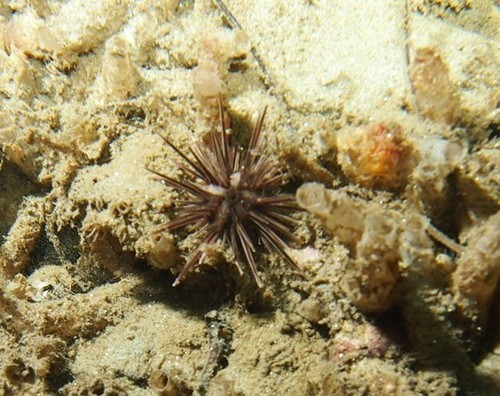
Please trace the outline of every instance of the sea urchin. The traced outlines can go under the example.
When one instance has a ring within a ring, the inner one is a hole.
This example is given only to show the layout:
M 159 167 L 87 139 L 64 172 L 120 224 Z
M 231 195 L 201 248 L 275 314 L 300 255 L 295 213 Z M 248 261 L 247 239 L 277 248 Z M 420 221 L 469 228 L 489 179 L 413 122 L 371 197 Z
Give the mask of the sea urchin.
M 226 129 L 224 122 L 223 100 L 219 99 L 219 105 L 221 132 L 213 131 L 209 133 L 206 140 L 195 143 L 189 151 L 191 158 L 166 138 L 161 138 L 183 159 L 177 165 L 188 177 L 182 180 L 173 178 L 151 169 L 149 170 L 159 176 L 164 184 L 188 195 L 188 200 L 177 201 L 176 216 L 162 228 L 171 231 L 188 226 L 194 231 L 199 242 L 188 258 L 180 273 L 173 284 L 175 286 L 185 279 L 186 275 L 200 265 L 205 257 L 204 246 L 221 240 L 230 247 L 233 252 L 238 270 L 242 273 L 240 264 L 242 252 L 256 282 L 260 288 L 263 284 L 259 276 L 255 259 L 256 243 L 261 241 L 270 253 L 277 252 L 289 263 L 296 267 L 295 263 L 287 252 L 287 245 L 281 237 L 285 237 L 296 242 L 301 241 L 289 230 L 297 221 L 288 214 L 292 211 L 299 210 L 293 195 L 287 194 L 271 194 L 274 190 L 285 182 L 286 176 L 262 150 L 262 131 L 266 108 L 259 117 L 246 150 L 234 143 L 231 131 Z

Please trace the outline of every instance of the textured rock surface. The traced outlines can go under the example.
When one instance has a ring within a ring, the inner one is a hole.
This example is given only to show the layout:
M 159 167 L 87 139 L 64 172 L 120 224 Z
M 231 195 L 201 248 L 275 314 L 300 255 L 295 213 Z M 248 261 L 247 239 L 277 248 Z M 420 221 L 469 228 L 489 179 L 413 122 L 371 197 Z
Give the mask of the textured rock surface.
M 211 0 L 69 1 L 35 0 L 0 3 L 0 377 L 0 395 L 89 394 L 124 395 L 153 395 L 158 388 L 169 394 L 248 395 L 312 395 L 493 394 L 498 383 L 498 317 L 498 261 L 486 251 L 499 243 L 482 235 L 484 230 L 497 237 L 500 148 L 498 138 L 499 44 L 495 37 L 499 16 L 495 1 L 403 1 L 229 0 L 225 2 L 244 30 L 238 30 Z M 219 123 L 215 98 L 223 93 L 236 140 L 247 143 L 256 115 L 268 106 L 264 129 L 270 153 L 291 171 L 291 182 L 282 189 L 292 194 L 304 182 L 319 182 L 366 209 L 361 226 L 348 233 L 344 224 L 329 233 L 310 213 L 299 213 L 296 232 L 306 243 L 288 250 L 299 266 L 298 272 L 257 246 L 257 263 L 266 287 L 257 291 L 246 268 L 240 277 L 224 246 L 211 247 L 208 262 L 176 289 L 170 286 L 194 243 L 187 232 L 157 232 L 173 213 L 177 192 L 162 185 L 145 167 L 179 177 L 174 155 L 157 133 L 184 149 Z M 445 170 L 429 177 L 429 146 L 432 141 L 463 149 L 455 162 L 444 155 Z M 373 146 L 365 138 L 339 142 L 350 130 L 382 132 L 382 156 L 372 164 L 365 153 Z M 456 245 L 428 236 L 429 223 L 443 231 Z M 435 93 L 428 72 L 437 69 L 442 73 Z M 474 276 L 476 269 L 492 271 L 492 276 Z M 397 232 L 385 237 L 386 223 Z

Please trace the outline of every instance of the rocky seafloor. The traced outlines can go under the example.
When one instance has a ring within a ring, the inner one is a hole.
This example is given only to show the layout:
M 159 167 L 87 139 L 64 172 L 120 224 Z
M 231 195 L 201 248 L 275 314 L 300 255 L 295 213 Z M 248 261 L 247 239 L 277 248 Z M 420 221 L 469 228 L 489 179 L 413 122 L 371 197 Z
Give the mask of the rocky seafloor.
M 495 395 L 500 393 L 500 214 L 500 142 L 498 133 L 500 88 L 499 7 L 495 0 L 440 0 L 374 1 L 180 0 L 104 1 L 6 0 L 0 4 L 0 395 Z M 302 210 L 290 214 L 298 224 L 291 230 L 304 242 L 285 249 L 299 268 L 293 268 L 279 255 L 268 253 L 255 238 L 255 258 L 263 286 L 258 288 L 245 264 L 239 274 L 233 253 L 223 241 L 204 247 L 204 261 L 177 286 L 171 286 L 197 243 L 193 228 L 169 231 L 162 227 L 176 216 L 175 200 L 187 194 L 162 184 L 149 168 L 178 179 L 186 178 L 178 156 L 161 138 L 167 138 L 191 158 L 189 147 L 220 127 L 220 118 L 244 147 L 258 116 L 268 106 L 264 125 L 265 151 L 288 180 L 277 192 L 294 194 Z M 219 97 L 226 113 L 219 117 Z

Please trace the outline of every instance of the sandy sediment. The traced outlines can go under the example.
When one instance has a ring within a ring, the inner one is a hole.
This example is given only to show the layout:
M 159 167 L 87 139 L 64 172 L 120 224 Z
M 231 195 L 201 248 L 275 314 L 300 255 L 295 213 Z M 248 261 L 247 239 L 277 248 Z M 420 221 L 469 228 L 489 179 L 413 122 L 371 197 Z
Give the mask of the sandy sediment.
M 493 395 L 500 386 L 498 367 L 499 278 L 498 231 L 500 144 L 498 137 L 499 64 L 498 11 L 494 1 L 407 1 L 225 1 L 232 17 L 210 0 L 42 1 L 0 3 L 0 368 L 0 395 L 193 395 Z M 257 264 L 265 287 L 257 288 L 247 267 L 239 274 L 230 250 L 222 243 L 207 247 L 207 261 L 176 287 L 171 286 L 197 241 L 187 229 L 169 232 L 163 227 L 174 215 L 180 192 L 165 186 L 147 167 L 175 178 L 186 178 L 178 166 L 179 157 L 165 144 L 162 135 L 184 151 L 219 125 L 218 98 L 223 97 L 226 114 L 223 121 L 242 145 L 247 143 L 258 114 L 267 106 L 264 128 L 267 152 L 291 178 L 281 191 L 295 194 L 304 211 L 292 215 L 299 221 L 294 231 L 305 243 L 287 250 L 299 267 L 298 271 L 256 244 Z

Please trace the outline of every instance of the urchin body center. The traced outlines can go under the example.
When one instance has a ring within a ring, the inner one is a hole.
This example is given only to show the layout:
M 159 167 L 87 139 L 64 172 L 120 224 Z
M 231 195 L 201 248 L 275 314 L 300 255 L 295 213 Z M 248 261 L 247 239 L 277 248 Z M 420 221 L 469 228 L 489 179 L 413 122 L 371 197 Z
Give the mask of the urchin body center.
M 227 194 L 225 199 L 228 206 L 232 212 L 232 216 L 236 216 L 238 220 L 242 222 L 246 222 L 248 218 L 248 214 L 254 205 L 257 197 L 254 193 L 248 190 L 242 190 L 234 187 L 230 187 L 227 191 Z
M 239 175 L 237 176 L 238 182 L 230 185 L 226 188 L 219 185 L 212 184 L 205 186 L 204 190 L 209 194 L 206 200 L 206 206 L 210 211 L 210 220 L 216 222 L 221 227 L 238 222 L 242 224 L 248 224 L 249 220 L 249 214 L 258 204 L 260 195 L 254 191 L 247 188 L 240 183 Z M 236 178 L 232 178 L 231 181 L 236 180 Z

